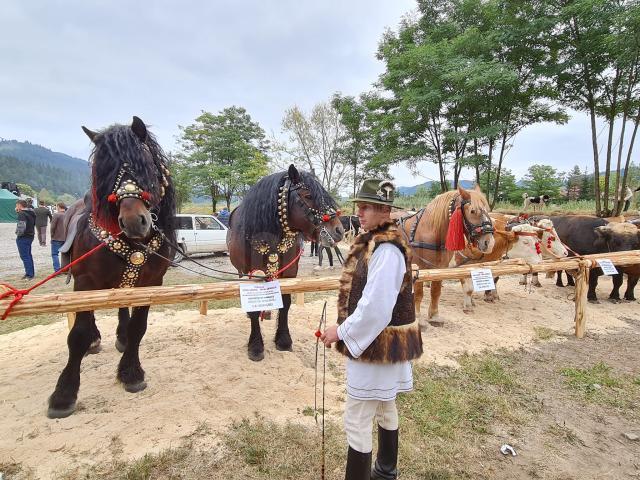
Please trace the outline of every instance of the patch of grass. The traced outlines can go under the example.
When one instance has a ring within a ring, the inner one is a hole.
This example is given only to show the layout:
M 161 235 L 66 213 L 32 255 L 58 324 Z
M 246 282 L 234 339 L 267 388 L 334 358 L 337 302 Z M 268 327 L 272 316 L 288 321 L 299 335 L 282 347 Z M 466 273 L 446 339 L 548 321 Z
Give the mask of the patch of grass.
M 638 379 L 614 375 L 612 368 L 602 361 L 588 368 L 564 368 L 559 371 L 565 378 L 565 385 L 584 400 L 590 402 L 629 410 L 635 412 L 640 401 L 640 392 Z
M 535 326 L 534 331 L 536 335 L 536 339 L 545 341 L 553 338 L 556 336 L 556 332 L 552 329 L 546 327 L 540 326 Z
M 0 464 L 0 472 L 5 480 L 12 480 L 18 478 L 25 478 L 21 476 L 19 477 L 17 476 L 23 472 L 22 465 L 17 463 L 11 462 L 4 462 L 3 460 Z
M 584 445 L 584 442 L 578 437 L 576 433 L 565 425 L 561 425 L 557 423 L 556 424 L 550 425 L 545 431 L 546 434 L 552 436 L 565 442 L 571 445 Z
M 638 377 L 634 379 L 632 383 L 635 385 L 636 385 L 640 386 L 640 377 Z

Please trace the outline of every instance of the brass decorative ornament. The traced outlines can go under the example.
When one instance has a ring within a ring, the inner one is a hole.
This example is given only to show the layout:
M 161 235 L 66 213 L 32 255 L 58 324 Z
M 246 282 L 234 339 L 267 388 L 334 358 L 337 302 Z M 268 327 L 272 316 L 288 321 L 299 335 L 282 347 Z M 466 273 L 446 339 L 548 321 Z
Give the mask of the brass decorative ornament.
M 145 256 L 142 252 L 138 251 L 136 251 L 130 255 L 129 259 L 132 264 L 138 266 L 138 265 L 142 265 L 145 261 Z

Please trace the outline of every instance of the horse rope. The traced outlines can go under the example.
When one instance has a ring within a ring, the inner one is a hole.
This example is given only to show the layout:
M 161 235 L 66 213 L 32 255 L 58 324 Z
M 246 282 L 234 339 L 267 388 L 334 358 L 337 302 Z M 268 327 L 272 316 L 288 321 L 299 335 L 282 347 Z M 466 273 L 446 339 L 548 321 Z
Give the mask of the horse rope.
M 321 479 L 325 480 L 325 396 L 326 374 L 326 346 L 323 342 L 323 363 L 322 386 L 322 404 L 321 408 L 322 414 L 321 445 Z M 315 333 L 316 339 L 315 362 L 314 402 L 314 418 L 317 425 L 318 421 L 317 394 L 318 386 L 318 355 L 320 339 L 322 332 L 323 323 L 326 329 L 326 311 L 327 303 L 325 300 L 318 328 Z

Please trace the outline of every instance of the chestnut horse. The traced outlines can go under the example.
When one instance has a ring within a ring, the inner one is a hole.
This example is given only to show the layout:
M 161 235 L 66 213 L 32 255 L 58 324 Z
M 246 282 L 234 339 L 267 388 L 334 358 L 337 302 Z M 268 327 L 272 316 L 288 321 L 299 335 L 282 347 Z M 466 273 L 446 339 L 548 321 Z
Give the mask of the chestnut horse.
M 68 214 L 77 216 L 72 225 L 77 225 L 77 233 L 68 232 L 71 260 L 78 258 L 104 241 L 105 246 L 71 268 L 75 291 L 160 285 L 170 262 L 152 254 L 156 252 L 166 258 L 174 254 L 168 242 L 175 243 L 175 232 L 172 220 L 175 214 L 174 190 L 166 164 L 167 160 L 161 148 L 138 117 L 133 117 L 133 125 L 114 125 L 98 133 L 82 128 L 94 144 L 91 156 L 92 166 L 91 194 L 86 196 L 83 209 L 81 200 Z M 77 312 L 75 322 L 68 335 L 69 358 L 49 399 L 48 418 L 63 418 L 74 412 L 80 384 L 80 367 L 82 359 L 90 349 L 97 350 L 100 344 L 100 333 L 96 326 L 93 311 Z M 116 347 L 123 353 L 117 371 L 117 378 L 128 392 L 138 392 L 146 387 L 139 356 L 139 344 L 146 331 L 149 306 L 134 307 L 130 313 L 128 308 L 119 309 Z
M 494 247 L 493 226 L 488 213 L 490 209 L 486 198 L 479 188 L 468 190 L 458 186 L 458 189 L 446 192 L 435 197 L 426 207 L 411 215 L 403 217 L 398 220 L 414 251 L 414 260 L 420 268 L 447 268 L 455 252 L 463 249 L 471 242 L 481 253 L 490 253 Z M 431 299 L 428 315 L 428 322 L 436 325 L 443 323 L 438 317 L 438 305 L 442 285 L 442 281 L 431 281 Z M 417 312 L 423 297 L 422 283 L 416 283 L 415 300 Z M 424 327 L 424 320 L 419 321 Z
M 231 214 L 227 239 L 231 262 L 242 276 L 258 270 L 270 278 L 296 278 L 298 270 L 298 255 L 304 240 L 319 241 L 320 236 L 327 236 L 337 243 L 343 238 L 344 230 L 340 221 L 336 202 L 323 187 L 313 174 L 298 170 L 291 164 L 287 172 L 276 173 L 263 178 L 248 191 L 242 202 Z M 292 351 L 292 342 L 288 327 L 288 313 L 291 303 L 291 294 L 283 294 L 283 306 L 279 311 L 275 341 L 276 349 L 283 351 Z M 264 359 L 264 347 L 260 326 L 260 312 L 249 312 L 251 331 L 248 344 L 248 357 L 255 362 Z

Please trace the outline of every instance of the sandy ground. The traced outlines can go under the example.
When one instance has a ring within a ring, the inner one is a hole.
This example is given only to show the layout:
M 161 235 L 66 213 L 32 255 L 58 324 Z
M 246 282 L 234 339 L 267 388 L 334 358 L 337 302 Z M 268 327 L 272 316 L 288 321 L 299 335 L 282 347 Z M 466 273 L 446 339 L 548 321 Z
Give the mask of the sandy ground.
M 213 432 L 222 432 L 232 421 L 258 414 L 281 421 L 292 420 L 312 424 L 313 418 L 301 412 L 314 404 L 314 369 L 315 341 L 314 334 L 323 302 L 318 301 L 302 306 L 293 305 L 290 315 L 294 352 L 276 352 L 272 339 L 276 327 L 273 320 L 264 322 L 265 358 L 260 364 L 248 361 L 245 350 L 250 325 L 240 309 L 214 310 L 204 317 L 192 311 L 151 312 L 149 328 L 141 346 L 141 361 L 147 373 L 148 389 L 138 394 L 127 394 L 114 378 L 119 355 L 114 347 L 116 319 L 112 312 L 102 312 L 97 315 L 103 338 L 103 352 L 84 359 L 77 412 L 67 419 L 50 420 L 45 417 L 46 401 L 66 360 L 66 318 L 50 325 L 34 327 L 0 337 L 0 460 L 21 463 L 39 478 L 56 478 L 56 473 L 111 460 L 115 450 L 123 452 L 119 458 L 134 458 L 178 444 L 205 422 Z M 446 283 L 441 301 L 441 313 L 446 322 L 442 328 L 429 327 L 424 335 L 426 353 L 420 361 L 452 364 L 455 354 L 501 348 L 516 349 L 535 345 L 535 326 L 542 326 L 564 333 L 572 333 L 573 303 L 567 299 L 573 289 L 558 289 L 547 279 L 543 288 L 530 290 L 518 285 L 518 277 L 500 279 L 502 302 L 490 305 L 478 298 L 475 313 L 466 315 L 461 312 L 460 284 Z M 611 304 L 589 305 L 587 325 L 588 332 L 602 334 L 623 332 L 631 326 L 617 317 L 638 317 L 638 303 Z M 342 357 L 330 350 L 327 389 L 327 409 L 337 419 L 343 408 Z M 610 282 L 603 281 L 598 291 L 605 298 Z M 335 297 L 331 297 L 328 308 L 335 318 Z M 555 342 L 567 341 L 560 335 Z

